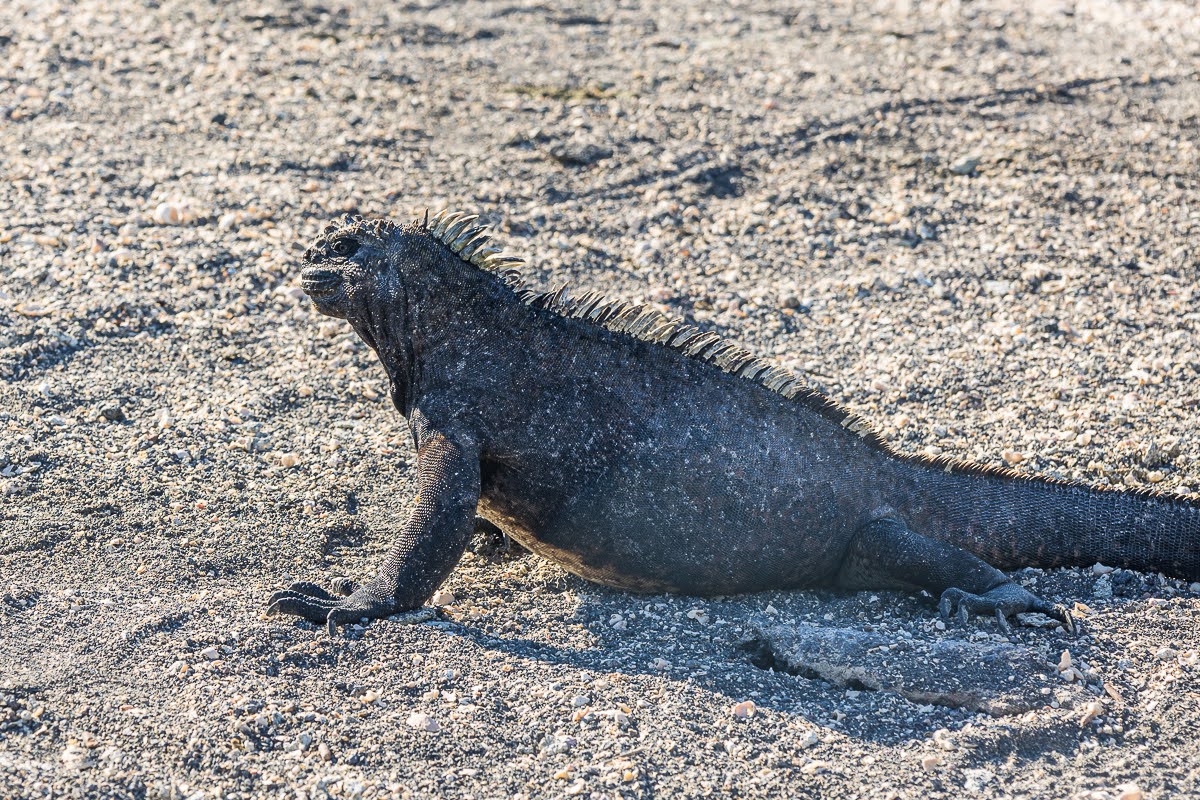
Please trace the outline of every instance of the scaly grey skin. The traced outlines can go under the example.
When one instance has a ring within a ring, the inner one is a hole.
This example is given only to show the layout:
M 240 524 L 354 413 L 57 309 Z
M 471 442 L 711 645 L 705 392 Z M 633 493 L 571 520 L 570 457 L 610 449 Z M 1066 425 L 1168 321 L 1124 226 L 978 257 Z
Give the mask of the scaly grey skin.
M 1200 503 L 1146 491 L 1101 489 L 943 458 L 922 458 L 895 452 L 856 416 L 749 352 L 653 312 L 592 295 L 568 301 L 562 289 L 540 295 L 522 287 L 512 259 L 501 257 L 469 216 L 444 213 L 409 226 L 352 218 L 330 225 L 306 253 L 301 285 L 322 314 L 345 319 L 376 352 L 388 374 L 393 402 L 409 421 L 416 445 L 419 500 L 377 576 L 361 586 L 342 580 L 330 591 L 305 581 L 271 596 L 269 610 L 327 622 L 331 634 L 339 624 L 418 608 L 430 597 L 464 552 L 478 514 L 530 550 L 591 581 L 638 591 L 713 595 L 810 587 L 923 589 L 938 597 L 941 615 L 993 614 L 1005 630 L 1009 615 L 1034 610 L 1073 626 L 1070 614 L 1017 586 L 1000 569 L 1103 563 L 1200 580 Z

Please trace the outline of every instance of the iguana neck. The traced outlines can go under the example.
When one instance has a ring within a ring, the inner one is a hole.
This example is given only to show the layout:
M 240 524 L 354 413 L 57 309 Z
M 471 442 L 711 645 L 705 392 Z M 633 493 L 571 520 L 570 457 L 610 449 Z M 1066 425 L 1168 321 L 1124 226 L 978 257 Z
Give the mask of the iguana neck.
M 413 337 L 408 329 L 414 314 L 409 304 L 407 292 L 401 287 L 396 293 L 394 302 L 381 317 L 369 314 L 351 322 L 353 328 L 360 337 L 376 354 L 384 368 L 389 380 L 389 393 L 395 407 L 407 418 L 411 416 L 416 359 L 414 354 Z

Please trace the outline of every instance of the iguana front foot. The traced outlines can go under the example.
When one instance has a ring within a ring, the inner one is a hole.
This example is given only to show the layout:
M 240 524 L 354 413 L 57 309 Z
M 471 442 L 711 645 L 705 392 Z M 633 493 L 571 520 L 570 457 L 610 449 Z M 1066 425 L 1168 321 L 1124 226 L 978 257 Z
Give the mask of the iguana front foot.
M 369 585 L 359 586 L 345 577 L 332 582 L 335 594 L 312 582 L 295 582 L 287 589 L 276 592 L 269 598 L 267 614 L 281 613 L 300 617 L 316 623 L 325 622 L 331 637 L 335 634 L 338 626 L 363 619 L 375 619 L 390 616 L 397 609 L 394 594 Z
M 966 623 L 971 613 L 994 615 L 1004 634 L 1012 634 L 1008 617 L 1019 613 L 1036 612 L 1062 622 L 1067 631 L 1072 634 L 1076 632 L 1076 624 L 1070 612 L 1062 605 L 1049 603 L 1010 581 L 1001 584 L 981 594 L 976 594 L 954 587 L 949 588 L 941 593 L 938 608 L 943 619 L 949 620 L 956 608 L 960 622 Z

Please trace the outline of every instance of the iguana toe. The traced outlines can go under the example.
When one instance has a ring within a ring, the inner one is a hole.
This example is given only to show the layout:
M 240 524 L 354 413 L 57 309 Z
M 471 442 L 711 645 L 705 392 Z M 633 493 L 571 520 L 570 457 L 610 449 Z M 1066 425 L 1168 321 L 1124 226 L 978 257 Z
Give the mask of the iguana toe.
M 298 593 L 285 592 L 273 594 L 266 612 L 271 615 L 280 613 L 294 616 L 298 616 L 313 622 L 324 622 L 330 611 L 338 605 L 339 601 L 335 599 L 324 599 Z
M 286 596 L 301 595 L 326 600 L 337 600 L 340 595 L 335 595 L 316 583 L 308 581 L 299 581 L 291 584 L 285 589 L 273 593 L 268 601 L 269 606 L 278 598 Z

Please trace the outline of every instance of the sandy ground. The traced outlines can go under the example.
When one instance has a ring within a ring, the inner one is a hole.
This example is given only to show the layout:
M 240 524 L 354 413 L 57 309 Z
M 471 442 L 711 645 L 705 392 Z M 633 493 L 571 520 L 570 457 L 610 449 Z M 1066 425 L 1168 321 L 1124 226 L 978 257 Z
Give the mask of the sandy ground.
M 1058 602 L 1083 603 L 1084 634 L 1022 626 L 1011 645 L 990 619 L 941 625 L 929 599 L 893 593 L 794 592 L 713 600 L 609 592 L 480 540 L 446 584 L 454 600 L 426 625 L 377 622 L 330 639 L 310 624 L 263 615 L 264 598 L 290 580 L 370 573 L 413 496 L 408 430 L 386 401 L 382 371 L 345 325 L 315 316 L 297 291 L 298 253 L 327 219 L 348 210 L 403 218 L 448 205 L 481 213 L 541 286 L 559 280 L 661 305 L 775 358 L 869 418 L 900 446 L 1092 481 L 1188 492 L 1200 489 L 1200 312 L 1199 14 L 1187 0 L 624 4 L 370 3 L 9 1 L 0 30 L 0 797 L 933 797 L 1170 798 L 1200 795 L 1200 585 L 1120 570 L 1023 571 L 1017 578 Z M 962 705 L 997 689 L 992 647 L 1018 647 L 1024 699 L 998 717 Z M 829 664 L 792 663 L 807 640 Z

